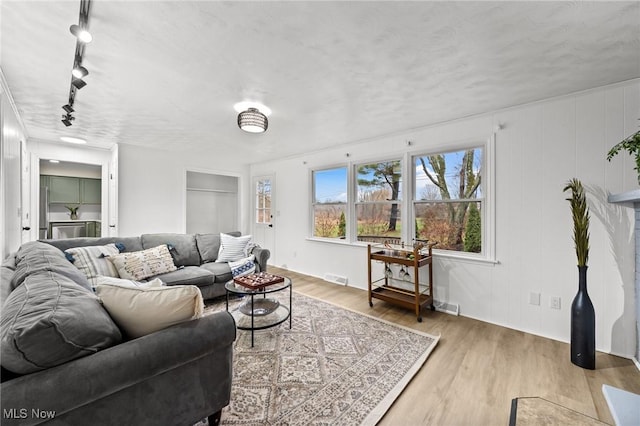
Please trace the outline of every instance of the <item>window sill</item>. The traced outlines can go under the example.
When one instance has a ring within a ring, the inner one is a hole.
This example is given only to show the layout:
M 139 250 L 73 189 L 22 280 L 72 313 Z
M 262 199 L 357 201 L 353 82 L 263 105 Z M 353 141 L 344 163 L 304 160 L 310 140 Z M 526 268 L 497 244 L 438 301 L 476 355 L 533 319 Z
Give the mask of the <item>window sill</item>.
M 437 250 L 433 249 L 433 257 L 438 258 L 456 260 L 472 263 L 478 263 L 491 265 L 495 265 L 501 263 L 497 260 L 477 255 L 467 255 L 459 253 L 451 253 L 441 250 Z M 363 242 L 350 242 L 343 239 L 339 239 L 315 237 L 307 237 L 306 240 L 316 242 L 334 244 L 357 247 L 366 248 L 369 243 Z
M 451 253 L 441 250 L 434 250 L 433 254 L 435 258 L 440 258 L 450 260 L 458 260 L 467 262 L 472 263 L 480 263 L 484 264 L 495 265 L 500 263 L 498 260 L 480 256 L 476 255 L 467 255 L 459 253 Z
M 356 245 L 351 243 L 344 239 L 327 238 L 315 237 L 307 237 L 306 240 L 309 241 L 327 243 L 334 244 L 351 246 Z

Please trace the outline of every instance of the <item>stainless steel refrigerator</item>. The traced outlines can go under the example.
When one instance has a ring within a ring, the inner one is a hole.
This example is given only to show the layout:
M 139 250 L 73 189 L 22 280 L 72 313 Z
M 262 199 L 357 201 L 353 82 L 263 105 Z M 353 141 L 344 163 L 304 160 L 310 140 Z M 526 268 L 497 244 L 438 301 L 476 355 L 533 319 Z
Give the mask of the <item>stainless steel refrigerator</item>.
M 40 195 L 39 218 L 39 239 L 43 239 L 50 238 L 49 233 L 49 187 L 40 187 Z

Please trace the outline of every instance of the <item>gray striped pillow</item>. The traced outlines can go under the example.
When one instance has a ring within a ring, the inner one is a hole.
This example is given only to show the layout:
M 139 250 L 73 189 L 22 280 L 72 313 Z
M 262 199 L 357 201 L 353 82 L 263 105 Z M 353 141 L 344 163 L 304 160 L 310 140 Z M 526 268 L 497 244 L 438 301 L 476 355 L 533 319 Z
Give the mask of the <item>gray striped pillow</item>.
M 97 285 L 97 278 L 99 275 L 111 277 L 119 277 L 119 273 L 113 263 L 108 260 L 107 256 L 115 255 L 121 253 L 117 247 L 116 244 L 110 244 L 103 246 L 92 246 L 71 248 L 64 251 L 73 256 L 73 264 L 86 275 L 94 290 Z
M 252 235 L 248 235 L 237 237 L 232 236 L 228 234 L 220 233 L 220 248 L 216 262 L 224 262 L 237 261 L 248 256 L 246 250 L 252 239 Z

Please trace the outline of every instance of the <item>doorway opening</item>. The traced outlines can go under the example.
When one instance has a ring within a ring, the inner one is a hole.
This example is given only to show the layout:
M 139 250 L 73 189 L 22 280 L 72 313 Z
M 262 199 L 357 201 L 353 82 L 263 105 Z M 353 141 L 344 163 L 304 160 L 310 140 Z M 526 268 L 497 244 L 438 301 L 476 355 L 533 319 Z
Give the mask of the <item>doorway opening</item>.
M 101 237 L 102 224 L 102 166 L 64 161 L 40 159 L 39 163 L 40 195 L 38 216 L 39 220 L 38 239 L 55 239 L 85 237 Z

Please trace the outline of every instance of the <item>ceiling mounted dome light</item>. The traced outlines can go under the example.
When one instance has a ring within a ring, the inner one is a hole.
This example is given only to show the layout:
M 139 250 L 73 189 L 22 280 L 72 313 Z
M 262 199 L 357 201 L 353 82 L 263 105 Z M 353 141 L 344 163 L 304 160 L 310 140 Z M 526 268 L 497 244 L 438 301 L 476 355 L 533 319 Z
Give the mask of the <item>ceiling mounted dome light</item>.
M 59 138 L 61 140 L 68 143 L 79 144 L 85 144 L 87 143 L 85 139 L 73 137 L 64 136 Z
M 85 29 L 76 24 L 74 24 L 70 26 L 70 32 L 80 41 L 84 43 L 90 43 L 92 40 L 92 35 Z
M 239 128 L 246 132 L 253 133 L 262 133 L 266 131 L 268 127 L 268 121 L 267 117 L 256 108 L 249 108 L 245 111 L 241 112 L 238 116 L 237 121 Z

